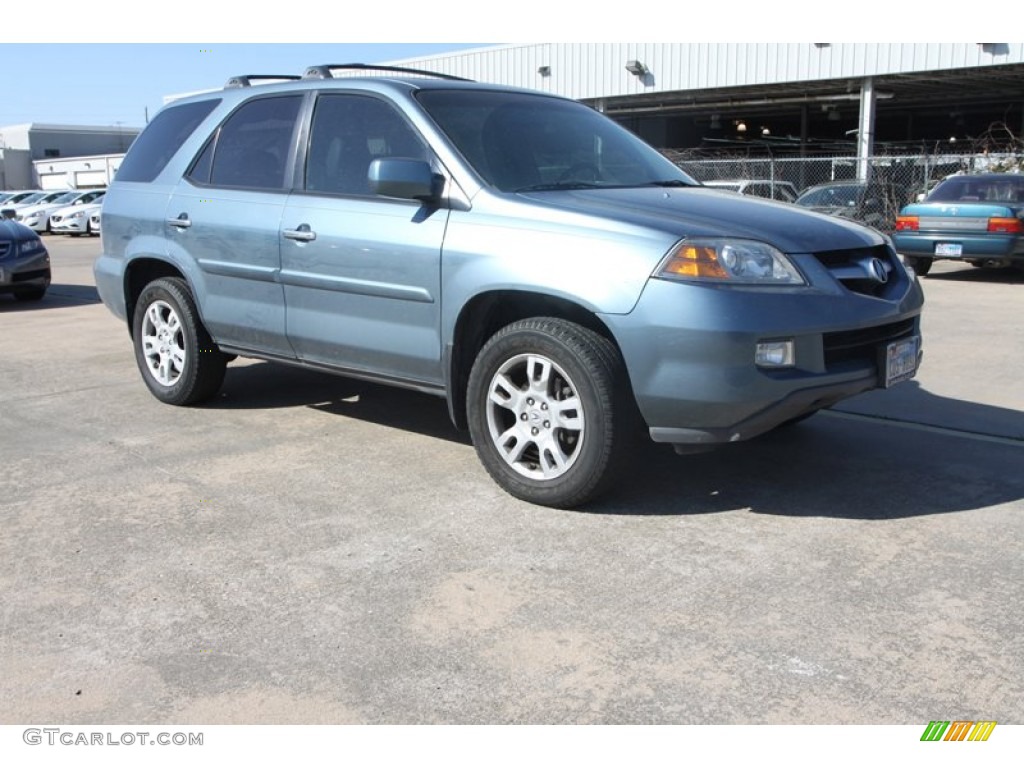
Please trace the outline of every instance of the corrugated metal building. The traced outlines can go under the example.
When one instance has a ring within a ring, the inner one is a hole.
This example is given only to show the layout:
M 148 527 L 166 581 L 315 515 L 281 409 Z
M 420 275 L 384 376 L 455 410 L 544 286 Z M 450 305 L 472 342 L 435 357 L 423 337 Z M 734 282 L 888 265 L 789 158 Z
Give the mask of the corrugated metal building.
M 842 147 L 870 155 L 878 145 L 907 148 L 982 135 L 993 123 L 1003 123 L 1017 136 L 1024 134 L 1024 43 L 544 43 L 490 47 L 393 62 L 479 80 L 547 91 L 589 102 L 662 148 L 733 146 L 759 146 L 769 152 L 839 151 Z

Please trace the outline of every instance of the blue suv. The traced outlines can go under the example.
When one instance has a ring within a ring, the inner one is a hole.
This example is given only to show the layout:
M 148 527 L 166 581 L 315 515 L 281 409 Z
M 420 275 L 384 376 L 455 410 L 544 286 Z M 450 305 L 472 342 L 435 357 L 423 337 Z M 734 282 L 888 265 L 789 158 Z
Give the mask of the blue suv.
M 921 288 L 900 263 L 888 238 L 866 227 L 792 206 L 706 189 L 637 137 L 584 104 L 551 95 L 396 68 L 326 65 L 258 86 L 253 75 L 234 78 L 224 90 L 176 101 L 163 110 L 133 144 L 105 198 L 96 282 L 104 303 L 127 324 L 143 380 L 157 399 L 176 405 L 197 404 L 217 393 L 231 355 L 281 361 L 436 394 L 446 399 L 454 425 L 469 430 L 483 465 L 504 490 L 533 503 L 575 507 L 601 494 L 627 462 L 636 428 L 684 453 L 751 438 L 866 390 L 894 385 L 915 375 L 920 357 Z

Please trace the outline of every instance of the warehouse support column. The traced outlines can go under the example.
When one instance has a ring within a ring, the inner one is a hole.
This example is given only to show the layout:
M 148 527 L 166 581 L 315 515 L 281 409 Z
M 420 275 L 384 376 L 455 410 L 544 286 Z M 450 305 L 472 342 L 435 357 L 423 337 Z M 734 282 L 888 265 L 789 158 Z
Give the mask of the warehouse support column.
M 861 87 L 860 109 L 857 146 L 858 150 L 857 179 L 863 181 L 868 181 L 870 174 L 870 159 L 873 153 L 873 148 L 875 121 L 875 90 L 872 78 L 865 78 Z

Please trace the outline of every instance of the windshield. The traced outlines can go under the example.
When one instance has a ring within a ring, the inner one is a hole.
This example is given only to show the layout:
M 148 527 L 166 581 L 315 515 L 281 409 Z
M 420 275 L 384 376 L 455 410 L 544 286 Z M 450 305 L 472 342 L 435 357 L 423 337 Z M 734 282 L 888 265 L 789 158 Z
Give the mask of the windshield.
M 58 203 L 69 203 L 76 199 L 81 193 L 76 191 L 71 191 L 52 198 L 47 202 Z
M 468 162 L 486 182 L 505 192 L 557 189 L 628 187 L 653 185 L 676 186 L 696 185 L 695 181 L 654 149 L 614 122 L 581 103 L 552 97 L 498 91 L 456 90 L 424 90 L 417 95 L 419 101 Z
M 28 204 L 37 202 L 44 198 L 46 193 L 38 192 L 40 193 L 34 193 L 21 198 L 19 201 L 20 204 Z
M 930 202 L 971 202 L 1016 203 L 1024 202 L 1024 177 L 988 176 L 960 176 L 947 179 L 938 185 L 926 199 Z

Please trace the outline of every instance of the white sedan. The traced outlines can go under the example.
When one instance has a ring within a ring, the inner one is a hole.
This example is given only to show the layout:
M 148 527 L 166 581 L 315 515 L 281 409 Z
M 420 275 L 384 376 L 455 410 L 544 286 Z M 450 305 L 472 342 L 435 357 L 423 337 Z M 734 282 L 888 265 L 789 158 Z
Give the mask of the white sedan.
M 44 200 L 30 206 L 17 209 L 17 220 L 39 233 L 50 231 L 50 215 L 62 208 L 73 206 L 80 206 L 94 201 L 94 199 L 104 194 L 106 190 L 92 190 L 88 191 L 70 190 L 48 200 Z
M 74 236 L 83 234 L 90 235 L 94 234 L 94 226 L 91 220 L 94 214 L 99 214 L 101 208 L 102 194 L 86 205 L 74 205 L 60 209 L 51 214 L 49 222 L 51 231 L 55 233 L 62 233 Z

